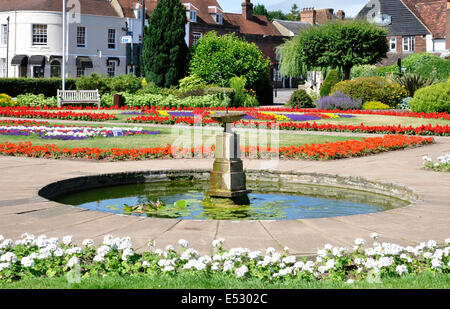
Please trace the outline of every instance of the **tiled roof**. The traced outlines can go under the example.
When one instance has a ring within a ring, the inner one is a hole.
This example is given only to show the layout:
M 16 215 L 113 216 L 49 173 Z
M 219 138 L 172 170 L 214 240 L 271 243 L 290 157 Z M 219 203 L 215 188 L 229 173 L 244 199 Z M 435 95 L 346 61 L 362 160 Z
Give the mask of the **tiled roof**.
M 234 26 L 240 27 L 240 32 L 243 34 L 256 34 L 260 35 L 281 36 L 281 34 L 276 28 L 265 16 L 253 15 L 250 19 L 246 19 L 242 14 L 228 13 L 224 13 L 224 19 Z
M 392 23 L 389 27 L 389 31 L 390 35 L 394 36 L 413 35 L 426 35 L 431 33 L 414 13 L 400 0 L 378 0 L 380 4 L 380 10 L 382 14 L 390 15 L 392 19 Z M 357 18 L 360 19 L 366 19 L 369 12 L 373 9 L 372 4 L 372 0 L 358 13 Z
M 443 38 L 446 36 L 447 2 L 446 0 L 402 0 L 426 26 L 432 33 L 434 38 Z
M 11 11 L 39 11 L 62 12 L 62 0 L 0 0 L 0 12 Z M 99 15 L 106 16 L 119 16 L 112 6 L 105 0 L 77 0 L 80 1 L 81 14 L 85 14 Z
M 292 32 L 292 33 L 297 34 L 302 30 L 307 28 L 311 26 L 311 25 L 312 24 L 303 22 L 295 21 L 291 21 L 274 19 L 277 23 L 281 25 L 285 28 Z

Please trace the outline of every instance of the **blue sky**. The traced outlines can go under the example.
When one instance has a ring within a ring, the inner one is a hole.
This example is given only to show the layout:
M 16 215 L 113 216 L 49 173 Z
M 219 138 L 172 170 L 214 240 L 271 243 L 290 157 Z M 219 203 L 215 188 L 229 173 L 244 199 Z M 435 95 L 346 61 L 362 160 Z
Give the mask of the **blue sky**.
M 299 8 L 308 7 L 314 7 L 317 9 L 328 8 L 332 8 L 336 11 L 340 9 L 344 10 L 347 16 L 355 16 L 362 8 L 368 1 L 366 0 L 294 0 L 252 0 L 253 5 L 260 4 L 264 4 L 268 10 L 281 10 L 285 12 L 289 12 L 291 7 L 295 3 Z M 225 12 L 241 12 L 241 4 L 244 0 L 217 0 Z

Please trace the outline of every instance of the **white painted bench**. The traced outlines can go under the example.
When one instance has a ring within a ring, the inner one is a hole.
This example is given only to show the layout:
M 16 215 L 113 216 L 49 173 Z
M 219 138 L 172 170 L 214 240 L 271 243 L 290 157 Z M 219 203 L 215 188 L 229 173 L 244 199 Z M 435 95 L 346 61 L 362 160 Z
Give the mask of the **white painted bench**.
M 61 90 L 57 89 L 57 99 L 58 107 L 60 107 L 64 104 L 70 104 L 89 103 L 93 103 L 97 104 L 98 108 L 100 108 L 101 103 L 99 94 L 98 89 L 94 90 Z

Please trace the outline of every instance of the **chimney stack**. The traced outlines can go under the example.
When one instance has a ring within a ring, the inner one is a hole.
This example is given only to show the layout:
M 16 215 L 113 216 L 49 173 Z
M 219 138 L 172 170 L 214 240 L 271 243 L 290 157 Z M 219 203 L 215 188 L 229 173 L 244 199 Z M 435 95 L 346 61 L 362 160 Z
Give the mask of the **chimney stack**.
M 316 23 L 316 12 L 314 8 L 314 7 L 310 8 L 303 8 L 300 14 L 300 18 L 301 22 L 304 22 L 309 23 L 313 25 Z
M 253 14 L 253 4 L 249 1 L 251 0 L 244 0 L 244 2 L 242 4 L 242 14 L 246 20 L 248 20 L 252 18 Z

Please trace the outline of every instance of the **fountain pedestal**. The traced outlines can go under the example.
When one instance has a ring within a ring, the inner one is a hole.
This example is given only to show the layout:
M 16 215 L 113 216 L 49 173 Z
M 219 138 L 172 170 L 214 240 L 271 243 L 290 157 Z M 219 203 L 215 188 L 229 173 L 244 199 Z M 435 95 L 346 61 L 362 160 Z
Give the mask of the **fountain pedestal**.
M 240 120 L 246 113 L 223 113 L 212 116 L 211 118 L 217 121 L 224 123 L 225 127 L 225 131 L 216 136 L 216 157 L 214 162 L 213 169 L 210 175 L 210 189 L 208 195 L 214 198 L 224 198 L 231 199 L 238 204 L 249 204 L 248 195 L 250 191 L 246 189 L 246 177 L 243 168 L 243 163 L 240 157 L 240 140 L 239 135 L 231 131 L 231 123 Z

